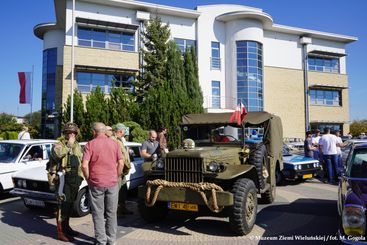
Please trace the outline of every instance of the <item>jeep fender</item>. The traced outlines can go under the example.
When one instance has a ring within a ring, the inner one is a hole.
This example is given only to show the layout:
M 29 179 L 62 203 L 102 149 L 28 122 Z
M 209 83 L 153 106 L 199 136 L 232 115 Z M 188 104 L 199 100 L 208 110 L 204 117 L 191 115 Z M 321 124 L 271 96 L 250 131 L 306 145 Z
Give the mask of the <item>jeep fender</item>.
M 219 172 L 215 179 L 227 180 L 236 179 L 241 176 L 245 176 L 250 179 L 253 180 L 256 185 L 258 184 L 258 180 L 257 173 L 255 166 L 246 164 L 244 165 L 228 165 L 225 171 L 224 171 L 220 173 Z

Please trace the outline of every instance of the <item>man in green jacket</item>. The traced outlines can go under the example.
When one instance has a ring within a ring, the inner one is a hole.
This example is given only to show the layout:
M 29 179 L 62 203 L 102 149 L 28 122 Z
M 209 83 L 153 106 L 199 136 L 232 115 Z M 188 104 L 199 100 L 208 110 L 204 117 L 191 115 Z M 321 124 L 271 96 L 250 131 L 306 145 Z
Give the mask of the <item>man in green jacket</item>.
M 69 242 L 74 240 L 73 237 L 78 235 L 78 232 L 72 230 L 69 224 L 69 220 L 73 209 L 73 204 L 77 196 L 80 185 L 83 179 L 83 175 L 81 169 L 82 149 L 76 139 L 79 130 L 76 124 L 72 123 L 68 123 L 64 126 L 63 133 L 63 137 L 56 143 L 52 149 L 49 163 L 47 165 L 48 175 L 50 187 L 55 189 L 58 197 L 58 205 L 56 217 L 57 225 L 57 236 L 59 240 Z
M 114 136 L 112 136 L 113 139 L 119 142 L 120 147 L 122 152 L 124 156 L 124 166 L 123 170 L 122 177 L 119 183 L 120 185 L 119 198 L 118 215 L 125 215 L 132 214 L 133 212 L 127 209 L 126 206 L 127 187 L 126 185 L 127 179 L 126 181 L 126 176 L 129 172 L 131 168 L 131 164 L 129 158 L 129 157 L 124 144 L 125 142 L 125 137 L 124 139 L 126 127 L 123 123 L 119 123 L 115 125 L 114 124 L 113 130 L 114 128 Z

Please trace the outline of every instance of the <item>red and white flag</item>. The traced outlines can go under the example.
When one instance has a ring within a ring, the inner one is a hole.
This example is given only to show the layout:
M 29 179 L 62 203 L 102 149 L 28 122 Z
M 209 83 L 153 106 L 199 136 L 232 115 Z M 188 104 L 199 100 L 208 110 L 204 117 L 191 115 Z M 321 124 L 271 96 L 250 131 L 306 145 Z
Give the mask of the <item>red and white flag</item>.
M 31 72 L 18 72 L 18 76 L 20 85 L 19 102 L 21 104 L 30 104 L 31 102 Z
M 229 120 L 230 123 L 234 121 L 238 122 L 237 123 L 237 125 L 241 125 L 241 123 L 243 119 L 247 114 L 247 111 L 245 107 L 241 101 L 239 105 L 237 105 L 236 109 L 231 116 Z

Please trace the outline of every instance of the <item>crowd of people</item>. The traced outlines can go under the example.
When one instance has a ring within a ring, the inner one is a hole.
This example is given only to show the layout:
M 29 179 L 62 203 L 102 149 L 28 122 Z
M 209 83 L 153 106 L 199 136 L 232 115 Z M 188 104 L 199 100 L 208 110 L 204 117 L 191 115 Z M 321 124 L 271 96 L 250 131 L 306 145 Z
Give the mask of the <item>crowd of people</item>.
M 63 130 L 63 135 L 59 141 L 55 144 L 51 152 L 50 162 L 47 164 L 48 176 L 52 185 L 63 185 L 63 195 L 58 197 L 58 206 L 56 214 L 57 232 L 57 238 L 62 241 L 71 242 L 78 233 L 71 228 L 69 224 L 73 203 L 77 197 L 78 190 L 83 178 L 88 182 L 89 196 L 89 200 L 94 227 L 95 239 L 95 244 L 115 244 L 116 240 L 117 224 L 117 216 L 131 214 L 132 212 L 126 208 L 126 176 L 129 172 L 131 165 L 124 143 L 126 142 L 125 137 L 126 128 L 124 124 L 118 123 L 112 127 L 108 126 L 101 122 L 95 122 L 92 129 L 94 138 L 86 144 L 83 152 L 76 138 L 79 131 L 77 124 L 71 123 L 67 123 Z M 158 141 L 157 140 L 157 132 L 153 130 L 149 130 L 149 137 L 142 145 L 141 154 L 146 161 L 151 161 L 168 152 L 166 136 L 167 132 L 166 128 L 162 126 Z
M 316 130 L 313 135 L 311 131 L 306 131 L 306 137 L 304 143 L 304 152 L 305 156 L 313 158 L 317 160 L 321 163 L 323 171 L 323 176 L 324 180 L 331 184 L 335 184 L 338 182 L 338 178 L 341 174 L 343 172 L 342 153 L 341 149 L 344 145 L 339 130 L 334 131 L 332 135 L 330 128 L 325 128 L 322 137 L 320 130 Z

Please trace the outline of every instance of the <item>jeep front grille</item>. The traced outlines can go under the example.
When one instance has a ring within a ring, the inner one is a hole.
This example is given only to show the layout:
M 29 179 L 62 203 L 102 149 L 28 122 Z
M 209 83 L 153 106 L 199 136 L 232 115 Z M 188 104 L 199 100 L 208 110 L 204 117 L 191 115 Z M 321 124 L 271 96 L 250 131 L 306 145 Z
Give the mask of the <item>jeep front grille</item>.
M 203 162 L 202 158 L 177 157 L 172 158 L 165 158 L 165 180 L 173 182 L 182 182 L 199 183 L 203 182 Z

